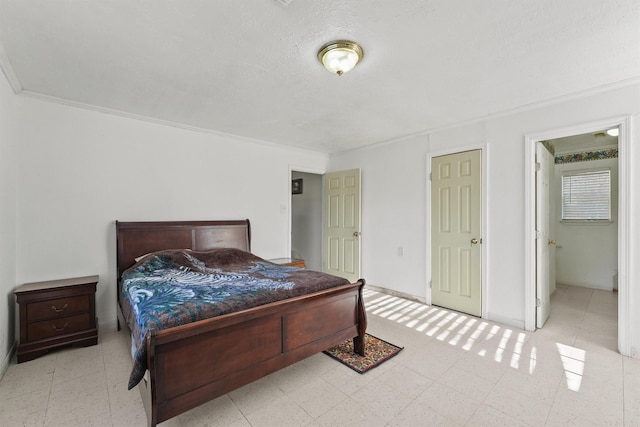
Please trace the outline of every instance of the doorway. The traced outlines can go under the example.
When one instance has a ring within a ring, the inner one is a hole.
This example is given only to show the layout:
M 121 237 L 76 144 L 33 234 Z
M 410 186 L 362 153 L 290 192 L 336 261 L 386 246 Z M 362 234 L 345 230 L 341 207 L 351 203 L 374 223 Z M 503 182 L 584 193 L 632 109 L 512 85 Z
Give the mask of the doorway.
M 544 134 L 526 136 L 525 141 L 527 145 L 526 156 L 527 168 L 525 200 L 528 205 L 526 223 L 529 237 L 527 246 L 525 326 L 526 330 L 535 330 L 538 323 L 542 305 L 549 301 L 539 285 L 541 267 L 540 246 L 552 244 L 559 261 L 555 273 L 563 291 L 564 285 L 613 290 L 617 277 L 626 276 L 628 249 L 629 208 L 628 203 L 629 174 L 626 158 L 629 122 L 628 118 L 621 118 L 587 124 L 576 127 L 551 131 Z M 572 221 L 571 217 L 563 217 L 563 201 L 561 192 L 562 178 L 599 170 L 607 169 L 613 171 L 614 183 L 617 192 L 612 192 L 610 221 L 584 220 Z M 549 191 L 556 204 L 552 217 L 551 235 L 544 237 L 538 228 L 539 187 L 537 178 L 538 156 L 536 151 L 543 142 L 550 150 L 556 150 L 553 182 L 554 190 Z M 623 355 L 630 355 L 628 297 L 628 282 L 618 280 L 618 328 L 617 332 L 618 350 Z M 612 140 L 606 137 L 606 131 L 611 129 L 618 130 L 616 157 L 606 153 Z M 587 270 L 601 264 L 597 274 Z M 555 292 L 555 283 L 550 283 L 549 294 Z M 602 250 L 604 243 L 610 247 L 607 251 Z M 579 272 L 581 262 L 585 271 Z M 598 158 L 591 162 L 590 155 Z M 583 162 L 573 162 L 572 160 L 587 160 Z M 600 148 L 593 146 L 600 143 Z
M 604 297 L 608 291 L 615 298 L 617 270 L 618 162 L 618 127 L 595 132 L 548 140 L 537 144 L 536 162 L 541 165 L 537 174 L 537 229 L 542 236 L 537 241 L 538 287 L 537 298 L 544 300 L 537 312 L 537 328 L 542 327 L 552 308 L 550 301 L 557 301 L 563 298 L 549 299 L 557 290 L 557 284 L 562 292 L 574 295 L 574 301 L 578 305 L 580 295 L 591 296 L 591 290 L 601 290 Z M 541 176 L 546 167 L 550 167 L 548 187 L 540 186 Z M 551 160 L 545 161 L 545 156 L 540 154 L 547 154 Z M 539 217 L 545 211 L 546 218 Z
M 291 186 L 290 211 L 290 257 L 296 259 L 303 260 L 308 269 L 325 272 L 346 278 L 352 283 L 360 279 L 361 193 L 361 169 L 355 169 L 322 174 L 313 172 L 304 172 L 290 167 Z
M 291 195 L 291 243 L 290 258 L 304 260 L 306 268 L 317 271 L 322 271 L 323 213 L 323 176 L 320 174 L 296 171 L 291 171 L 292 188 Z

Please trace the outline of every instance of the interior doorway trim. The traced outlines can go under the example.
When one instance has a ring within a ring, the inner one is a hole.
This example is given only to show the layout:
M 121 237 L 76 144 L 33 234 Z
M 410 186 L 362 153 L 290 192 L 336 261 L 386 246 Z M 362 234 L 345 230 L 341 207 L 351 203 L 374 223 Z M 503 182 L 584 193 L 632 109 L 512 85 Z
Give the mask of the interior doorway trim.
M 525 257 L 525 329 L 531 331 L 536 329 L 536 312 L 535 308 L 536 294 L 536 258 L 535 246 L 536 242 L 535 203 L 536 192 L 535 167 L 536 158 L 535 153 L 536 142 L 598 131 L 619 126 L 618 147 L 619 154 L 618 161 L 619 172 L 618 229 L 618 349 L 622 355 L 631 356 L 629 279 L 630 229 L 630 157 L 629 152 L 630 142 L 631 116 L 623 116 L 603 120 L 590 122 L 575 126 L 554 129 L 539 133 L 525 135 L 525 163 L 524 167 L 525 175 Z
M 431 287 L 430 287 L 432 272 L 431 263 L 432 245 L 431 222 L 432 218 L 431 207 L 431 188 L 432 158 L 468 151 L 477 150 L 481 150 L 481 231 L 482 237 L 485 243 L 481 244 L 481 290 L 482 318 L 487 318 L 488 314 L 488 300 L 487 281 L 488 273 L 487 269 L 488 263 L 488 252 L 486 242 L 488 234 L 487 224 L 488 222 L 487 210 L 488 190 L 487 175 L 488 167 L 488 154 L 487 143 L 482 143 L 478 144 L 452 148 L 440 151 L 428 153 L 426 164 L 426 179 L 427 183 L 426 188 L 426 263 L 426 304 L 431 305 Z

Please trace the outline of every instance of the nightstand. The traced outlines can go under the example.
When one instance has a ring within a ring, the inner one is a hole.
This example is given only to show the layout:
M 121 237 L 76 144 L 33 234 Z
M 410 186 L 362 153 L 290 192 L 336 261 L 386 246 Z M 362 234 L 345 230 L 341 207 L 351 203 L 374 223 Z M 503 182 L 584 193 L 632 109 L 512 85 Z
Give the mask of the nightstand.
M 20 342 L 18 346 L 17 357 L 18 363 L 28 361 L 45 354 L 52 349 L 68 345 L 81 346 L 88 346 L 97 344 L 98 336 L 98 328 L 95 313 L 95 293 L 99 275 L 23 284 L 14 290 L 19 308 L 20 322 Z
M 275 258 L 277 259 L 273 259 L 267 260 L 273 263 L 283 265 L 301 268 L 306 268 L 306 266 L 304 260 L 300 259 L 290 258 Z

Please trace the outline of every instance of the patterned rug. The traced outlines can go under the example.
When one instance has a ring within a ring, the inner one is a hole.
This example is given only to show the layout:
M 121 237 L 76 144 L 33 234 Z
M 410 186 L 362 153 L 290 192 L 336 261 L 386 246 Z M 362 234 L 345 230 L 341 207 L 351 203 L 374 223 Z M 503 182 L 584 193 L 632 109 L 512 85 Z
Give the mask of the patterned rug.
M 398 354 L 404 348 L 396 346 L 369 334 L 365 334 L 365 357 L 361 356 L 353 352 L 353 339 L 348 340 L 334 347 L 325 350 L 324 353 L 335 359 L 359 373 L 364 373 L 388 360 Z

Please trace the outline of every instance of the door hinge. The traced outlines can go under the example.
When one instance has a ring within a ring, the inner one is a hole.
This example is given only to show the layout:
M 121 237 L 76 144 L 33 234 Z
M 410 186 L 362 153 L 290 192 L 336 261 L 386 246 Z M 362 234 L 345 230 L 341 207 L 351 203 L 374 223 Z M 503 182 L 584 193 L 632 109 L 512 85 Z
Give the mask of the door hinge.
M 541 169 L 541 163 L 536 162 L 535 165 L 535 169 L 536 171 L 540 171 Z
M 541 307 L 541 302 L 540 298 L 537 298 L 536 301 L 536 307 Z
M 427 285 L 429 285 L 429 289 L 432 289 L 432 282 L 433 281 L 429 280 L 429 284 Z
M 429 181 L 432 181 L 432 174 L 430 171 L 429 176 Z

